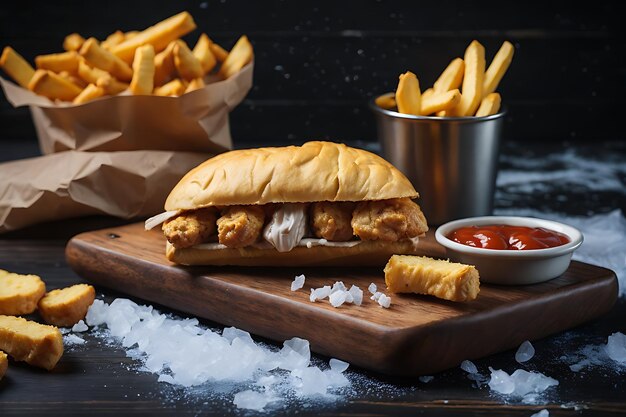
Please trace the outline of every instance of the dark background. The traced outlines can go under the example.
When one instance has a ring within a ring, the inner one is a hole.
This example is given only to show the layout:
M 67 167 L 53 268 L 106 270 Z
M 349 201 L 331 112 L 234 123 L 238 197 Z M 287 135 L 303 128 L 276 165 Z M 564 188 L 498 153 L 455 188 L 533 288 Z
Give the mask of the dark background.
M 595 1 L 589 2 L 421 1 L 242 1 L 238 0 L 204 1 L 109 1 L 43 2 L 19 1 L 3 3 L 0 7 L 0 46 L 10 45 L 32 62 L 36 55 L 60 51 L 64 36 L 74 31 L 101 39 L 116 29 L 127 30 L 142 29 L 183 10 L 190 11 L 199 28 L 185 38 L 193 44 L 202 31 L 229 49 L 240 35 L 248 34 L 256 53 L 254 85 L 246 100 L 232 113 L 231 124 L 236 147 L 272 144 L 300 143 L 310 139 L 329 139 L 349 142 L 376 141 L 374 120 L 366 104 L 371 96 L 396 89 L 397 75 L 409 69 L 418 75 L 423 89 L 429 87 L 452 58 L 462 56 L 470 40 L 477 39 L 485 46 L 488 64 L 504 40 L 509 40 L 517 47 L 513 62 L 498 90 L 509 109 L 504 137 L 515 142 L 623 140 L 622 114 L 626 87 L 626 47 L 620 2 Z M 0 102 L 1 141 L 27 141 L 35 144 L 35 133 L 27 107 L 15 109 L 3 98 Z

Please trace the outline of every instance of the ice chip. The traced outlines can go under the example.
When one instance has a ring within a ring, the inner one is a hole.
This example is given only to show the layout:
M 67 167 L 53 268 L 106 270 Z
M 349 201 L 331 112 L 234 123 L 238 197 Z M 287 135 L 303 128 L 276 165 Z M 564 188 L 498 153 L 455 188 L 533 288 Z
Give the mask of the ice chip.
M 246 390 L 236 393 L 234 396 L 233 402 L 238 408 L 243 409 L 248 409 L 258 411 L 264 411 L 265 408 L 270 402 L 275 401 L 275 397 L 271 393 L 267 391 L 263 393 L 255 391 L 250 390 Z
M 391 298 L 381 293 L 381 294 L 378 300 L 378 303 L 381 307 L 386 308 L 390 308 L 391 302 Z
M 309 364 L 311 355 L 309 341 L 295 337 L 284 342 L 283 347 L 279 353 L 280 359 L 278 366 L 283 369 L 290 370 L 298 369 L 307 367 Z
M 342 290 L 337 290 L 339 291 L 332 292 L 329 297 L 330 304 L 334 307 L 336 308 L 340 306 L 346 301 L 347 297 L 347 292 Z
M 523 363 L 528 361 L 535 355 L 535 350 L 532 344 L 527 340 L 521 344 L 516 352 L 515 356 L 515 360 L 519 363 Z
M 609 336 L 605 349 L 608 356 L 613 360 L 622 364 L 626 364 L 626 335 L 620 332 L 616 332 Z
M 165 374 L 160 374 L 157 381 L 159 382 L 163 382 L 171 384 L 175 384 L 175 382 L 171 375 Z
M 372 300 L 376 302 L 378 302 L 379 298 L 384 294 L 381 292 L 376 291 L 370 298 Z
M 323 372 L 327 379 L 329 386 L 336 388 L 342 387 L 350 385 L 349 380 L 345 377 L 343 373 L 337 371 L 332 369 L 328 369 Z
M 87 324 L 91 326 L 97 326 L 103 324 L 105 321 L 105 317 L 108 306 L 103 300 L 96 299 L 89 308 L 85 319 Z
M 303 274 L 301 275 L 296 276 L 291 284 L 291 291 L 295 291 L 299 289 L 303 288 L 305 281 L 305 277 Z
M 332 370 L 341 373 L 348 369 L 349 365 L 350 364 L 346 362 L 338 359 L 332 358 L 331 358 L 329 362 L 330 368 Z
M 470 374 L 478 374 L 478 370 L 475 364 L 472 362 L 468 360 L 464 360 L 460 365 L 461 369 Z
M 349 292 L 353 299 L 352 303 L 358 306 L 362 305 L 363 296 L 363 292 L 360 288 L 353 284 L 349 290 Z
M 329 383 L 328 376 L 317 367 L 306 367 L 308 368 L 299 369 L 295 376 L 299 377 L 301 381 L 301 384 L 299 388 L 299 394 L 306 397 L 318 394 L 322 395 L 326 394 L 330 384 Z
M 72 332 L 83 332 L 88 330 L 89 329 L 87 325 L 85 324 L 83 320 L 80 320 L 79 322 L 75 324 L 72 328 Z
M 331 289 L 331 294 L 332 294 L 339 291 L 346 291 L 347 289 L 345 285 L 342 281 L 338 281 L 334 283 Z
M 377 292 L 377 288 L 376 284 L 372 283 L 368 286 L 368 290 L 371 294 L 375 294 Z
M 531 417 L 549 417 L 550 414 L 548 410 L 547 409 L 543 409 L 538 412 L 531 415 Z
M 502 394 L 510 394 L 514 392 L 515 388 L 515 383 L 512 379 L 509 374 L 504 371 L 500 370 L 496 370 L 490 367 L 489 368 L 491 372 L 491 377 L 488 383 L 490 389 Z
M 423 375 L 425 376 L 421 376 L 418 378 L 420 382 L 425 383 L 427 383 L 431 382 L 434 378 L 433 376 L 429 376 Z
M 233 327 L 223 328 L 222 337 L 229 341 L 231 344 L 236 339 L 240 339 L 243 341 L 252 342 L 250 343 L 255 344 L 251 337 L 250 333 Z
M 310 301 L 313 302 L 323 299 L 327 297 L 331 294 L 331 287 L 329 286 L 322 286 L 324 287 L 313 289 L 311 289 Z
M 68 334 L 64 336 L 63 337 L 64 344 L 71 346 L 72 345 L 81 345 L 85 343 L 85 340 L 76 335 L 72 334 Z

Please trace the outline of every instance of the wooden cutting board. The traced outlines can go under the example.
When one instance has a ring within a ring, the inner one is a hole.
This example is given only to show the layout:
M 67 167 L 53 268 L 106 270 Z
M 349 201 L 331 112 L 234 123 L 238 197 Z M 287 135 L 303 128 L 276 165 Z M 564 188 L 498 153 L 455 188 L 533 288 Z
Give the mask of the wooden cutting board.
M 181 267 L 168 262 L 164 256 L 165 241 L 160 231 L 145 232 L 141 223 L 83 233 L 71 239 L 66 248 L 67 261 L 76 272 L 90 282 L 140 298 L 281 342 L 295 336 L 308 339 L 314 352 L 347 361 L 356 366 L 386 374 L 411 376 L 429 374 L 457 366 L 465 359 L 475 359 L 516 347 L 525 340 L 533 340 L 570 328 L 607 312 L 617 299 L 617 279 L 611 270 L 573 261 L 565 274 L 546 283 L 514 287 L 483 284 L 477 301 L 454 303 L 427 296 L 391 294 L 391 309 L 384 309 L 370 299 L 367 287 L 372 282 L 385 291 L 382 268 L 264 268 L 242 267 Z M 348 286 L 355 284 L 365 291 L 362 306 L 344 305 L 334 309 L 327 300 L 313 303 L 309 301 L 310 289 L 332 284 L 340 279 Z M 433 256 L 444 256 L 444 251 L 430 234 L 419 243 L 424 253 Z M 294 292 L 289 289 L 292 281 L 298 274 L 306 274 L 305 288 Z

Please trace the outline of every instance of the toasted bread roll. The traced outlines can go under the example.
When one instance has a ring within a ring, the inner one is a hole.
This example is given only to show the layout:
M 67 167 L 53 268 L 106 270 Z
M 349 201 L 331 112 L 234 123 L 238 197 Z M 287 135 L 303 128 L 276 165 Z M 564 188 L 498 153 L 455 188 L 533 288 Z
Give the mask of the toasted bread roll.
M 0 381 L 6 373 L 8 366 L 8 358 L 5 352 L 0 351 Z
M 18 317 L 0 315 L 0 349 L 8 354 L 16 361 L 24 361 L 31 365 L 44 368 L 48 370 L 53 369 L 63 354 L 63 342 L 62 335 L 57 327 L 44 325 Z
M 426 257 L 416 256 L 394 255 L 389 260 L 384 270 L 387 288 L 390 292 L 399 293 L 413 293 L 429 295 L 452 301 L 466 301 L 475 299 L 479 292 L 479 274 L 474 266 L 450 262 Z
M 33 275 L 22 275 L 9 272 L 4 270 L 0 270 L 0 314 L 9 315 L 21 315 L 33 313 L 37 307 L 37 303 L 43 296 L 46 290 L 45 285 L 39 276 Z
M 68 327 L 72 326 L 85 318 L 88 310 L 95 298 L 95 290 L 93 286 L 85 284 L 78 284 L 66 288 L 53 290 L 47 293 L 39 302 L 38 306 L 40 314 L 46 323 L 61 327 Z

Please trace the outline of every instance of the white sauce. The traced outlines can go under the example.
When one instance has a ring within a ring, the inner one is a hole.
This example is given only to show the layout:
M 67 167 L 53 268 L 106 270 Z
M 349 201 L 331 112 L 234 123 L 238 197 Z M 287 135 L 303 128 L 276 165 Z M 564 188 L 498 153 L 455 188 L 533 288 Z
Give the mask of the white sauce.
M 306 205 L 302 204 L 285 203 L 273 214 L 272 218 L 266 226 L 263 232 L 264 239 L 270 243 L 280 252 L 287 252 L 295 248 L 305 235 L 307 220 Z

